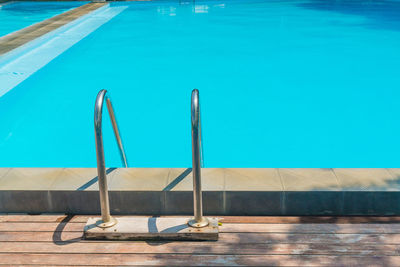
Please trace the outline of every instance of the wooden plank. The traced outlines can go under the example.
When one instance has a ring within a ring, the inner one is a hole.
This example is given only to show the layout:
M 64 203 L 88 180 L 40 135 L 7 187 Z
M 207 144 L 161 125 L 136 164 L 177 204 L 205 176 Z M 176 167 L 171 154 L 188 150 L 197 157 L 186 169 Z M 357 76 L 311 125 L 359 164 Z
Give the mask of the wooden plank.
M 55 231 L 57 232 L 0 232 L 0 242 L 18 242 L 22 241 L 39 242 L 70 242 L 68 241 L 75 242 L 83 237 L 83 232 L 67 232 L 65 231 L 61 232 Z
M 267 223 L 279 224 L 308 223 L 320 223 L 341 224 L 358 223 L 356 224 L 365 223 L 400 223 L 400 216 L 383 216 L 379 217 L 375 216 L 371 216 L 367 217 L 363 216 L 339 217 L 329 216 L 223 216 L 220 220 L 220 222 L 225 223 L 243 223 L 247 224 L 258 223 L 266 224 Z
M 400 233 L 400 224 L 223 224 L 220 227 L 220 233 L 240 233 L 238 232 L 248 233 L 254 232 L 261 233 L 344 233 L 348 234 L 365 233 Z
M 4 216 L 0 216 L 0 223 L 3 222 L 19 222 L 23 223 L 34 222 L 44 222 L 42 223 L 51 222 L 61 222 L 65 220 L 69 222 L 73 222 L 86 223 L 89 217 L 90 216 L 79 216 L 57 215 L 2 215 Z
M 232 243 L 236 243 L 240 244 L 245 243 L 292 243 L 290 244 L 305 243 L 330 244 L 349 244 L 353 243 L 364 244 L 400 244 L 400 234 L 298 234 L 276 233 L 220 233 L 219 242 Z
M 323 255 L 352 255 L 375 256 L 398 256 L 400 251 L 400 245 L 349 244 L 266 244 L 246 244 L 209 242 L 186 242 L 152 243 L 141 241 L 137 242 L 111 242 L 107 243 L 85 242 L 61 242 L 56 244 L 52 242 L 0 242 L 0 253 L 28 253 L 71 254 L 94 254 L 98 253 L 105 254 L 190 254 L 195 255 L 199 254 L 206 255 Z
M 66 221 L 70 222 L 81 223 L 86 223 L 90 217 L 94 217 L 89 215 L 0 215 L 0 222 L 15 222 L 26 223 L 31 222 L 52 223 Z M 176 218 L 182 216 L 157 216 L 160 218 Z M 140 215 L 135 215 L 135 217 L 155 218 L 153 217 L 155 216 Z M 128 217 L 130 215 L 119 215 L 115 217 Z
M 219 227 L 220 233 L 237 233 L 241 232 L 256 233 L 346 233 L 350 234 L 363 233 L 367 234 L 380 233 L 382 234 L 387 233 L 394 233 L 392 234 L 400 233 L 400 224 L 248 224 L 223 224 Z M 11 231 L 15 232 L 22 231 L 24 232 L 29 231 L 35 232 L 46 231 L 76 231 L 80 232 L 84 230 L 85 223 L 36 223 L 28 223 L 4 222 L 0 224 L 0 231 Z
M 21 231 L 25 232 L 26 231 L 39 232 L 44 231 L 48 231 L 52 232 L 57 231 L 72 231 L 83 232 L 84 227 L 86 223 L 36 223 L 38 222 L 32 223 L 25 223 L 11 222 L 8 222 L 4 223 L 0 223 L 0 231 L 11 231 L 16 232 Z
M 364 224 L 379 223 L 383 224 L 386 223 L 391 224 L 396 223 L 400 223 L 400 216 L 396 216 L 374 217 L 376 216 L 366 217 L 357 216 L 349 217 L 338 217 L 316 216 L 224 216 L 219 218 L 221 223 L 233 223 L 237 224 L 241 223 L 248 224 L 286 224 L 301 223 L 305 224 L 312 223 L 346 224 L 352 224 L 356 223 L 359 224 L 366 223 Z M 86 223 L 90 216 L 80 215 L 71 216 L 65 215 L 0 215 L 0 222 L 60 222 L 66 218 L 70 222 L 77 222 Z M 159 216 L 162 217 L 179 217 L 177 216 Z M 142 217 L 151 217 L 149 216 L 139 216 Z M 126 216 L 117 216 L 121 218 Z
M 0 264 L 7 264 L 20 265 L 25 264 L 46 265 L 88 265 L 92 266 L 109 265 L 117 266 L 130 265 L 139 265 L 143 266 L 148 265 L 158 266 L 162 265 L 199 266 L 247 266 L 251 265 L 256 266 L 276 265 L 283 266 L 319 266 L 323 265 L 334 266 L 358 266 L 362 265 L 373 266 L 400 266 L 400 256 L 370 257 L 353 256 L 299 255 L 208 255 L 190 255 L 168 254 L 147 254 L 143 255 L 131 254 L 36 254 L 2 254 L 0 258 Z
M 269 244 L 284 243 L 298 244 L 296 243 L 341 244 L 357 243 L 364 244 L 394 244 L 392 245 L 400 244 L 400 234 L 305 234 L 269 233 L 220 233 L 218 243 L 235 243 L 239 244 L 248 243 L 267 243 Z M 19 242 L 23 241 L 36 242 L 76 242 L 76 240 L 81 238 L 83 234 L 82 232 L 0 232 L 0 242 Z M 102 242 L 109 243 L 109 241 L 95 241 L 98 242 Z M 88 242 L 95 242 L 93 241 L 85 241 Z

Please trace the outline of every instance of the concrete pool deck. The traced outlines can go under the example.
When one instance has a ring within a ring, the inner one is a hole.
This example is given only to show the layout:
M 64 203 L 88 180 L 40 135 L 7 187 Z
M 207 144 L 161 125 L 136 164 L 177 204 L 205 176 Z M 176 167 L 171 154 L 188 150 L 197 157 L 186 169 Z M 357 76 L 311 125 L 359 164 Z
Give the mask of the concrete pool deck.
M 210 215 L 400 215 L 400 169 L 288 169 L 284 168 L 274 169 L 204 168 L 202 174 L 204 213 Z M 35 213 L 100 214 L 97 178 L 97 170 L 93 168 L 0 168 L 0 213 Z M 176 215 L 192 215 L 192 178 L 191 169 L 179 168 L 119 168 L 117 169 L 108 169 L 108 182 L 111 210 L 111 214 Z
M 82 16 L 87 14 L 107 4 L 108 3 L 89 3 L 73 9 L 43 21 L 27 27 L 15 32 L 0 38 L 0 56 L 9 52 L 14 49 L 23 45 L 52 31 L 77 19 Z

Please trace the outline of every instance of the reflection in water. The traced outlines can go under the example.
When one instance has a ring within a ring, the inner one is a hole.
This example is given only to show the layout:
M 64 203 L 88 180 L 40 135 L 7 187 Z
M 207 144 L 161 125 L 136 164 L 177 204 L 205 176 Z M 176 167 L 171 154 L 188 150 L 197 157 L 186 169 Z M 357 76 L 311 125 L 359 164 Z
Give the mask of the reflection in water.
M 214 8 L 224 8 L 226 7 L 224 3 L 215 4 L 211 6 L 210 5 L 202 4 L 196 4 L 195 1 L 181 1 L 180 0 L 179 5 L 184 6 L 184 5 L 191 6 L 192 8 L 192 13 L 200 14 L 203 13 L 209 13 L 211 9 L 211 7 Z M 173 6 L 160 6 L 158 7 L 157 8 L 157 13 L 164 15 L 171 16 L 176 16 L 177 14 L 177 7 Z
M 157 9 L 157 11 L 159 14 L 172 16 L 176 16 L 176 8 L 172 6 L 159 6 Z
M 213 5 L 213 7 L 224 8 L 225 8 L 225 4 L 215 4 L 217 5 Z
M 209 6 L 207 5 L 194 5 L 194 9 L 193 12 L 196 13 L 208 13 Z

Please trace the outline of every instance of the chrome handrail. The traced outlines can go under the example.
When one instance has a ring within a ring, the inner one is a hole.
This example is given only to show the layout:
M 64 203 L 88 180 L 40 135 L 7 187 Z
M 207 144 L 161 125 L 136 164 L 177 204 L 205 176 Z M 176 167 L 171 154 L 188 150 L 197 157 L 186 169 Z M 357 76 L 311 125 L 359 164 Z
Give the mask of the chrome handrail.
M 115 225 L 117 221 L 110 215 L 109 199 L 108 195 L 107 178 L 105 163 L 104 150 L 103 144 L 102 129 L 102 111 L 104 102 L 104 98 L 105 99 L 117 143 L 119 150 L 121 159 L 125 167 L 128 167 L 127 161 L 117 123 L 114 111 L 110 97 L 107 95 L 107 91 L 103 89 L 104 90 L 100 90 L 96 98 L 94 113 L 94 121 L 95 135 L 96 145 L 97 165 L 98 177 L 100 200 L 101 212 L 102 220 L 97 222 L 96 225 L 100 227 L 105 228 Z
M 201 177 L 202 146 L 201 143 L 201 128 L 200 107 L 199 92 L 197 89 L 193 89 L 191 97 L 191 123 L 192 145 L 192 162 L 193 184 L 194 213 L 194 218 L 189 221 L 189 225 L 196 228 L 203 227 L 207 226 L 209 223 L 207 218 L 203 217 L 202 200 Z

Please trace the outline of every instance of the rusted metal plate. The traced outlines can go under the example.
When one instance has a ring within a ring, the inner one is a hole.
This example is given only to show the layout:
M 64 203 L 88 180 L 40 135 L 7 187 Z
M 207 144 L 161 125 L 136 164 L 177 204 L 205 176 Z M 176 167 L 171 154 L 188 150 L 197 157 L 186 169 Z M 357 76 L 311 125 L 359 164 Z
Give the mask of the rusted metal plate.
M 193 228 L 188 225 L 190 218 L 186 217 L 164 218 L 166 217 L 118 217 L 117 220 L 117 224 L 108 228 L 101 228 L 96 226 L 96 222 L 98 222 L 101 218 L 89 218 L 84 230 L 84 239 L 109 240 L 218 240 L 218 218 L 209 218 L 209 225 L 201 228 Z

